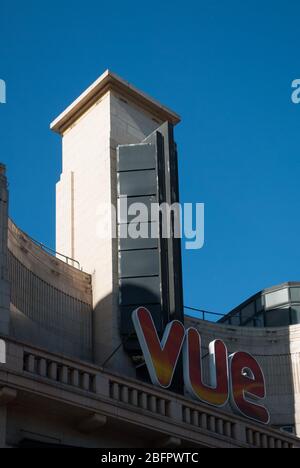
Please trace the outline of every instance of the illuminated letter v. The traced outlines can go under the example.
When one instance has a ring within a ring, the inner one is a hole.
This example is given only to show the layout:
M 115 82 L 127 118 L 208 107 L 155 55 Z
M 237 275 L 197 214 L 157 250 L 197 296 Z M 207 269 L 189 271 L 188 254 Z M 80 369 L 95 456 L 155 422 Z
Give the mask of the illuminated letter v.
M 151 314 L 146 308 L 141 307 L 133 312 L 132 317 L 135 328 L 152 382 L 155 385 L 165 388 L 169 388 L 172 382 L 173 377 L 185 337 L 185 329 L 182 323 L 178 321 L 173 321 L 166 327 L 162 341 L 160 342 Z

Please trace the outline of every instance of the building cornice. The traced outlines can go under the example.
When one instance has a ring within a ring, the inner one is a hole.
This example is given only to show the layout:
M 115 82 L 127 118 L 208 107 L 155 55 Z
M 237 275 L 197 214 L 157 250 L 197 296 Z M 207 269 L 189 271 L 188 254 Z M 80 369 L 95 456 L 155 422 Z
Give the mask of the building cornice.
M 120 94 L 149 113 L 162 122 L 168 121 L 175 125 L 181 121 L 180 116 L 143 92 L 139 90 L 109 70 L 107 70 L 85 91 L 63 112 L 51 123 L 50 128 L 55 132 L 61 135 L 91 107 L 97 102 L 109 91 L 114 91 Z

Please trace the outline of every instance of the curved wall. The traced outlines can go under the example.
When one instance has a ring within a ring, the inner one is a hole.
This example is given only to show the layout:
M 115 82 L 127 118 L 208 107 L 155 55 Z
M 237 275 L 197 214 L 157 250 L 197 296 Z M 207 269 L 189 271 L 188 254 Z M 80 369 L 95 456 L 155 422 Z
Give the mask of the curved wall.
M 217 338 L 222 339 L 226 344 L 230 353 L 237 351 L 244 351 L 253 355 L 261 365 L 266 378 L 267 394 L 266 404 L 271 414 L 271 424 L 278 427 L 293 426 L 298 435 L 300 434 L 300 325 L 280 328 L 268 328 L 264 329 L 226 326 L 202 321 L 186 316 L 186 327 L 196 327 L 202 335 L 205 356 L 209 343 Z M 206 365 L 206 378 L 208 377 Z
M 8 228 L 8 278 L 10 285 L 11 308 L 10 325 L 10 336 L 58 352 L 83 359 L 92 360 L 92 298 L 91 277 L 56 258 L 48 254 L 15 225 L 9 219 Z

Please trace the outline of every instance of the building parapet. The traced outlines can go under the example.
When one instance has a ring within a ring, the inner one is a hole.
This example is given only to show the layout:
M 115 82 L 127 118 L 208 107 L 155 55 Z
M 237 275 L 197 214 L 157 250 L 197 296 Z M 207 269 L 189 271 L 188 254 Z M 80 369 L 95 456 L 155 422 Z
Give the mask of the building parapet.
M 151 432 L 153 441 L 160 440 L 164 436 L 180 441 L 183 446 L 191 444 L 205 447 L 286 448 L 300 448 L 300 440 L 266 426 L 257 425 L 238 417 L 193 401 L 168 391 L 158 389 L 147 384 L 109 372 L 100 367 L 77 360 L 63 357 L 33 346 L 9 339 L 7 343 L 7 364 L 0 366 L 0 387 L 16 391 L 16 398 L 25 393 L 47 400 L 58 400 L 70 410 L 80 407 L 83 413 L 77 427 L 92 427 L 100 421 L 102 425 L 109 421 L 115 421 L 120 426 L 134 426 Z M 93 415 L 91 422 L 89 415 Z
M 41 346 L 82 359 L 92 360 L 92 285 L 91 276 L 67 264 L 55 257 L 47 253 L 13 223 L 10 219 L 8 225 L 8 244 L 7 261 L 8 279 L 10 286 L 10 334 L 13 338 L 28 341 L 35 345 Z
M 63 292 L 88 304 L 92 304 L 92 295 L 91 276 L 56 257 L 47 253 L 38 245 L 25 233 L 19 228 L 9 218 L 8 223 L 8 250 L 13 255 L 27 268 L 50 285 L 59 289 Z

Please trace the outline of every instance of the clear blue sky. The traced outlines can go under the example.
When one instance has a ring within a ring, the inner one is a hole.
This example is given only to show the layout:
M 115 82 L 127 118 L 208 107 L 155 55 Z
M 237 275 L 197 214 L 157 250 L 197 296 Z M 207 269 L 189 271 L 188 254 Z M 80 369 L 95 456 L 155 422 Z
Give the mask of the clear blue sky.
M 53 247 L 55 243 L 55 184 L 59 177 L 61 166 L 61 145 L 59 136 L 49 132 L 49 123 L 75 98 L 108 67 L 115 72 L 181 114 L 183 120 L 176 130 L 180 159 L 181 199 L 186 202 L 204 202 L 206 206 L 206 245 L 201 251 L 183 251 L 185 303 L 219 312 L 226 312 L 260 289 L 289 280 L 300 280 L 300 107 L 291 103 L 291 81 L 300 77 L 300 3 L 296 0 L 236 0 L 160 1 L 86 1 L 54 0 L 50 2 L 0 0 L 0 77 L 7 81 L 8 103 L 0 106 L 0 160 L 7 164 L 10 187 L 10 215 L 20 227 L 44 243 Z

